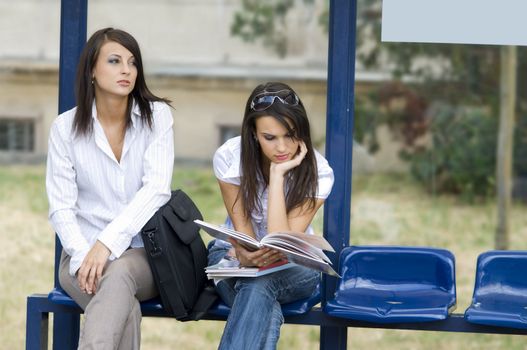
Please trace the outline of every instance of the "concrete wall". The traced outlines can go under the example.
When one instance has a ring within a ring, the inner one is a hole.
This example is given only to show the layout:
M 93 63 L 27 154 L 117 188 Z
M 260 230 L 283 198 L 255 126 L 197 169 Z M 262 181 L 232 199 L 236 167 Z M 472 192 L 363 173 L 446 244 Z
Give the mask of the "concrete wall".
M 240 8 L 241 0 L 88 0 L 88 35 L 103 27 L 112 26 L 126 30 L 136 37 L 142 49 L 145 61 L 150 66 L 189 64 L 198 65 L 253 65 L 266 67 L 271 66 L 326 66 L 327 37 L 318 24 L 318 15 L 324 9 L 325 0 L 316 0 L 314 7 L 305 6 L 302 0 L 296 0 L 297 4 L 287 17 L 287 24 L 283 29 L 288 39 L 288 57 L 280 58 L 272 51 L 259 44 L 247 44 L 229 34 L 234 12 Z M 0 60 L 11 58 L 58 62 L 59 52 L 60 0 L 0 0 Z

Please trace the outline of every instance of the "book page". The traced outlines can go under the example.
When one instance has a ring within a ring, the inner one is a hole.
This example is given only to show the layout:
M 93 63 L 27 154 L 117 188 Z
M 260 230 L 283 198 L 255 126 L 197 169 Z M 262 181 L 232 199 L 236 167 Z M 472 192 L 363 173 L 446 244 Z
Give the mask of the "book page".
M 324 254 L 322 250 L 315 247 L 311 246 L 305 242 L 299 240 L 299 243 L 293 243 L 277 238 L 275 239 L 267 239 L 264 244 L 264 246 L 276 249 L 284 249 L 288 251 L 296 252 L 300 254 L 304 254 L 310 256 L 315 259 L 321 259 L 327 262 L 331 262 L 329 258 Z
M 282 238 L 285 240 L 291 240 L 290 237 L 294 237 L 301 241 L 309 243 L 310 245 L 326 251 L 334 252 L 334 249 L 324 237 L 310 234 L 295 232 L 278 232 L 276 233 L 271 233 L 264 237 L 261 241 L 264 242 L 267 237 L 273 236 Z
M 315 242 L 320 245 L 324 246 L 328 245 L 331 250 L 329 251 L 334 251 L 333 249 L 325 239 L 321 237 L 323 241 L 317 240 L 310 240 L 308 236 L 313 236 L 313 235 L 290 233 L 280 233 L 278 234 L 270 234 L 264 237 L 261 241 L 262 245 L 275 247 L 278 246 L 282 246 L 287 249 L 292 246 L 296 247 L 296 250 L 305 253 L 305 254 L 318 257 L 327 262 L 330 262 L 330 260 L 322 250 L 322 249 L 310 243 Z
M 334 269 L 326 262 L 320 259 L 315 259 L 309 256 L 295 252 L 291 251 L 286 251 L 281 249 L 277 249 L 284 253 L 289 261 L 294 263 L 326 273 L 330 275 L 340 277 Z
M 213 237 L 227 242 L 229 238 L 233 238 L 249 250 L 255 250 L 261 248 L 262 246 L 259 242 L 250 236 L 244 233 L 233 230 L 229 228 L 216 225 L 205 222 L 201 220 L 194 220 L 194 222 Z

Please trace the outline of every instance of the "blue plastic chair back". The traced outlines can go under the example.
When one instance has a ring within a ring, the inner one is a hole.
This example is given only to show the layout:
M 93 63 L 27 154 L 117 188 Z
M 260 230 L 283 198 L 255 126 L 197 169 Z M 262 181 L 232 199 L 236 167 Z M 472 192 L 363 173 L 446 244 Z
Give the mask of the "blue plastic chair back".
M 527 328 L 527 251 L 502 251 L 496 250 L 483 253 L 478 257 L 474 291 L 471 305 L 465 312 L 465 319 L 469 322 L 480 324 L 517 328 Z
M 413 247 L 379 246 L 352 246 L 344 249 L 341 253 L 340 264 L 340 273 L 342 277 L 338 285 L 334 298 L 328 301 L 324 308 L 325 312 L 333 316 L 379 323 L 414 322 L 431 321 L 445 319 L 455 307 L 456 303 L 455 272 L 455 259 L 452 253 L 444 249 Z

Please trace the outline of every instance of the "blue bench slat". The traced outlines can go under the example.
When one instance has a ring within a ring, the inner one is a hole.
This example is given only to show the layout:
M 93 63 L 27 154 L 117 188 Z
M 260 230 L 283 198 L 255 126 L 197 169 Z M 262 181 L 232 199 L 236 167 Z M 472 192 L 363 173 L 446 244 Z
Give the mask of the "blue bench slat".
M 300 315 L 309 311 L 312 307 L 320 302 L 320 286 L 317 286 L 312 295 L 308 298 L 289 303 L 282 306 L 284 316 Z M 61 288 L 57 287 L 52 290 L 48 295 L 48 299 L 52 302 L 61 305 L 79 308 L 75 301 Z M 154 298 L 141 303 L 141 309 L 144 315 L 150 315 L 169 316 L 165 313 L 159 298 Z M 219 300 L 209 311 L 209 314 L 219 316 L 226 318 L 230 312 L 230 308 L 226 304 Z

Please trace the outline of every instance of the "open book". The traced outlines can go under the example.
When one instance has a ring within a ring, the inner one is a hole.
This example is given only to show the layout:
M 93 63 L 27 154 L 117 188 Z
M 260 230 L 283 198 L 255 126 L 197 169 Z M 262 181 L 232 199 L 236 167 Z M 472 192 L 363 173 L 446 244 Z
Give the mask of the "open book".
M 281 260 L 265 266 L 259 267 L 243 267 L 239 265 L 239 261 L 235 257 L 224 258 L 217 264 L 206 267 L 205 270 L 208 278 L 217 280 L 232 277 L 257 277 L 289 268 L 297 265 L 286 260 Z
M 248 235 L 228 228 L 212 224 L 199 220 L 194 220 L 195 223 L 212 236 L 218 239 L 226 241 L 230 238 L 234 239 L 244 246 L 247 250 L 256 250 L 265 247 L 275 249 L 283 253 L 287 257 L 288 261 L 335 276 L 339 276 L 330 265 L 331 263 L 330 259 L 324 254 L 323 250 L 335 252 L 331 246 L 323 237 L 295 232 L 273 233 L 267 235 L 259 241 Z

